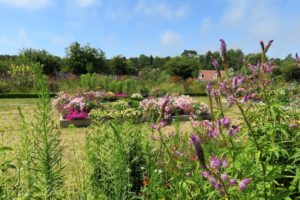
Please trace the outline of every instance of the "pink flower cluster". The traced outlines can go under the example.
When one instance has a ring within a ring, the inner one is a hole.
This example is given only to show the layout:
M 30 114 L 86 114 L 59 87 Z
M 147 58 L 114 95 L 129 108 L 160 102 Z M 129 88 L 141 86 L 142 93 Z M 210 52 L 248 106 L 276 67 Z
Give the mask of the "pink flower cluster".
M 57 110 L 63 117 L 64 118 L 68 120 L 79 119 L 87 119 L 88 117 L 88 112 L 95 107 L 100 105 L 99 101 L 105 94 L 106 93 L 102 91 L 99 91 L 95 92 L 89 92 L 81 93 L 83 92 L 78 92 L 74 95 L 70 95 L 69 93 L 63 92 L 59 93 L 55 99 L 53 99 L 51 103 L 53 108 Z
M 76 120 L 87 119 L 88 117 L 88 112 L 83 110 L 83 111 L 74 110 L 70 110 L 68 114 L 66 115 L 65 119 L 68 120 Z
M 143 110 L 145 112 L 156 112 L 160 113 L 162 110 L 163 105 L 165 106 L 164 110 L 165 118 L 167 118 L 171 116 L 171 115 L 182 114 L 190 114 L 192 113 L 200 115 L 200 114 L 204 114 L 208 113 L 208 107 L 206 104 L 198 102 L 194 100 L 190 97 L 188 96 L 183 95 L 179 96 L 170 96 L 166 105 L 164 105 L 166 101 L 166 97 L 158 98 L 149 98 L 144 100 L 140 102 L 140 106 Z

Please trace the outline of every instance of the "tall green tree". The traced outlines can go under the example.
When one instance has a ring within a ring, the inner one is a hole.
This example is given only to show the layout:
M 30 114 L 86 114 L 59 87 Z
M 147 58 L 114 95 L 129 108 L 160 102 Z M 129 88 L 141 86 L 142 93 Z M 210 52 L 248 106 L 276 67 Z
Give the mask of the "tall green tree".
M 43 68 L 43 73 L 49 75 L 53 75 L 60 70 L 61 65 L 61 61 L 60 57 L 56 56 L 55 56 L 51 54 L 45 50 L 38 50 L 30 48 L 28 49 L 23 49 L 19 54 L 19 58 L 18 56 L 19 61 L 25 64 L 37 64 L 42 66 Z
M 127 60 L 126 62 L 126 57 L 119 55 L 120 56 L 113 57 L 110 62 L 110 64 L 111 72 L 116 75 L 129 74 L 128 65 Z
M 184 79 L 188 79 L 186 78 L 192 77 L 193 72 L 198 71 L 199 69 L 199 64 L 198 59 L 194 58 L 190 58 L 182 56 L 179 56 L 175 57 L 170 59 L 170 60 L 166 62 L 164 66 L 171 75 L 174 75 L 182 77 Z
M 82 46 L 77 42 L 73 42 L 66 50 L 66 63 L 68 67 L 69 71 L 75 74 L 94 73 L 107 73 L 105 54 L 101 49 L 97 49 L 92 47 L 89 45 Z

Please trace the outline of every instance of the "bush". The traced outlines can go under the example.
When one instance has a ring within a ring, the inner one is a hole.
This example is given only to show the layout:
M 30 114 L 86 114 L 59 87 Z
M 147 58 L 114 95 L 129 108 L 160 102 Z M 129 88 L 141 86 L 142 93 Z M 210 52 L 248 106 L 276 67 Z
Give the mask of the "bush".
M 0 98 L 38 98 L 39 96 L 39 94 L 35 93 L 3 93 L 1 94 L 0 92 Z M 49 93 L 49 95 L 48 93 L 49 97 L 55 97 L 56 95 L 56 93 Z
M 10 91 L 9 85 L 8 84 L 4 82 L 0 82 L 0 93 L 6 93 Z

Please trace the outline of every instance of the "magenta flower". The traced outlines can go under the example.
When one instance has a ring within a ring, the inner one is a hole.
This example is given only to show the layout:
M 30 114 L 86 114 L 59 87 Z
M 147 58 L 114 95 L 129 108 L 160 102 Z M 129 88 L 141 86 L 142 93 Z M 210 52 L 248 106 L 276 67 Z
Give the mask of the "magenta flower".
M 233 178 L 234 179 L 230 179 L 229 184 L 231 186 L 235 185 L 237 182 L 237 180 Z
M 248 184 L 251 182 L 252 178 L 249 178 L 241 180 L 238 187 L 240 191 L 241 191 L 247 188 Z
M 88 113 L 85 111 L 72 110 L 66 115 L 65 119 L 68 120 L 78 120 L 87 119 L 88 117 Z
M 210 175 L 210 173 L 206 171 L 202 171 L 204 172 L 201 172 L 201 175 L 206 178 L 208 178 Z
M 228 175 L 226 173 L 222 173 L 224 174 L 221 174 L 221 177 L 222 181 L 226 181 L 228 179 Z
M 213 156 L 210 158 L 210 166 L 212 169 L 216 169 L 216 170 L 220 168 L 222 165 L 222 159 L 217 158 Z
M 221 126 L 227 129 L 228 130 L 230 126 L 230 119 L 228 118 L 221 118 L 221 120 L 220 118 L 218 122 L 219 126 Z

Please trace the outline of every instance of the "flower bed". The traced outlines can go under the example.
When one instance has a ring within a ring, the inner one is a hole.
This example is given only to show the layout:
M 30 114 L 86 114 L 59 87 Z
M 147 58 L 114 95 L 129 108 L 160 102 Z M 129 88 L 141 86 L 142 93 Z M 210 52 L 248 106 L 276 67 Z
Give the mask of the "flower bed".
M 101 121 L 112 120 L 123 121 L 127 120 L 136 121 L 134 122 L 139 121 L 142 115 L 142 112 L 137 108 L 130 107 L 129 103 L 125 101 L 121 100 L 115 102 L 107 103 L 103 109 L 97 109 L 93 110 L 90 114 L 91 119 L 95 121 Z
M 88 126 L 91 122 L 90 118 L 90 114 L 92 110 L 97 109 L 97 118 L 99 118 L 99 115 L 103 116 L 108 119 L 112 116 L 117 116 L 118 119 L 122 116 L 135 115 L 139 114 L 134 109 L 129 107 L 125 110 L 120 111 L 120 107 L 123 104 L 130 105 L 126 102 L 121 100 L 119 104 L 116 100 L 125 98 L 129 95 L 123 93 L 121 94 L 115 94 L 111 92 L 101 91 L 90 91 L 88 92 L 78 92 L 74 95 L 64 92 L 59 93 L 56 98 L 52 100 L 52 107 L 59 112 L 61 116 L 60 121 L 60 127 L 68 127 L 71 123 L 77 127 L 81 127 Z M 112 102 L 112 105 L 114 105 L 114 110 L 108 106 L 104 106 L 104 102 Z
M 78 126 L 87 126 L 90 124 L 89 115 L 90 111 L 94 109 L 103 107 L 103 101 L 105 100 L 109 101 L 110 100 L 114 100 L 118 97 L 114 93 L 103 91 L 98 91 L 94 92 L 90 91 L 88 92 L 78 92 L 74 95 L 64 92 L 60 92 L 55 99 L 52 100 L 52 107 L 59 112 L 61 116 L 60 123 L 61 127 L 66 127 L 71 124 Z
M 167 96 L 160 98 L 149 98 L 144 100 L 140 103 L 140 107 L 143 112 L 143 117 L 151 121 L 156 121 L 159 117 L 163 117 L 163 121 L 169 121 L 173 119 L 177 119 L 181 121 L 189 120 L 190 115 L 196 116 L 198 118 L 205 118 L 205 119 L 209 117 L 208 109 L 207 105 L 201 102 L 195 100 L 190 97 L 185 95 L 179 96 Z

